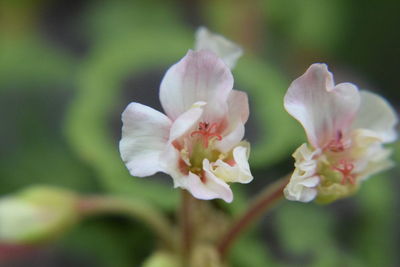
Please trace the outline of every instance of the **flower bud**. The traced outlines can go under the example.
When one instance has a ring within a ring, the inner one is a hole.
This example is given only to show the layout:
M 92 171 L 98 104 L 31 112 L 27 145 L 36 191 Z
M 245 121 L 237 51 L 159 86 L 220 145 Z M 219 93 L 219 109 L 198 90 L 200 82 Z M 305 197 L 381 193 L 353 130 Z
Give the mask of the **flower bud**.
M 20 193 L 0 199 L 0 242 L 11 243 L 31 243 L 43 241 L 51 239 L 62 233 L 66 230 L 78 220 L 78 215 L 76 208 L 77 197 L 69 191 L 51 187 L 43 186 L 36 186 L 22 191 Z

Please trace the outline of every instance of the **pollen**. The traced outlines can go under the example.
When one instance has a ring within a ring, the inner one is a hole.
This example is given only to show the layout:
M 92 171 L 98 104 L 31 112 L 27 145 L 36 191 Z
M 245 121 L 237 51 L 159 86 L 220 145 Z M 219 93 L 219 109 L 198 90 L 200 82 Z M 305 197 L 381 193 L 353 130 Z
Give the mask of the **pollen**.
M 218 124 L 216 123 L 208 124 L 210 123 L 204 122 L 200 122 L 199 125 L 198 130 L 194 131 L 191 133 L 191 137 L 195 136 L 196 135 L 201 135 L 203 139 L 203 144 L 205 148 L 208 148 L 209 142 L 212 138 L 215 138 L 220 141 L 221 139 L 222 141 L 222 136 L 217 133 Z

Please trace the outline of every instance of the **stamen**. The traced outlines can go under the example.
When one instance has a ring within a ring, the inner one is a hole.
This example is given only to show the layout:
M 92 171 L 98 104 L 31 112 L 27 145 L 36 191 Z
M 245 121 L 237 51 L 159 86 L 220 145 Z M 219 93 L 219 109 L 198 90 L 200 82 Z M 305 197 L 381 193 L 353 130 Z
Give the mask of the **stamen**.
M 222 140 L 222 136 L 217 133 L 218 124 L 217 123 L 213 123 L 210 125 L 206 122 L 200 122 L 199 125 L 198 130 L 191 133 L 191 137 L 192 137 L 197 134 L 199 134 L 203 136 L 204 147 L 207 148 L 208 148 L 209 142 L 210 139 L 214 137 L 218 140 Z
M 351 173 L 353 171 L 354 167 L 354 165 L 345 160 L 340 160 L 338 165 L 335 167 L 333 169 L 342 173 L 343 177 L 341 181 L 342 186 L 343 185 L 348 181 L 353 185 L 355 184 L 355 175 Z

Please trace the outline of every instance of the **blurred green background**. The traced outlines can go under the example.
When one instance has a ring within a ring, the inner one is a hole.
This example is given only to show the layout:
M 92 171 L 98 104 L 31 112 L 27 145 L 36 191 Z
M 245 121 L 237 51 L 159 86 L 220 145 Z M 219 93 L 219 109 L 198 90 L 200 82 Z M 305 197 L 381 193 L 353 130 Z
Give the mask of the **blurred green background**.
M 251 116 L 246 135 L 252 144 L 251 166 L 255 181 L 249 185 L 234 185 L 235 201 L 228 208 L 233 215 L 245 206 L 247 198 L 266 185 L 290 171 L 293 165 L 291 154 L 305 139 L 302 129 L 283 109 L 282 98 L 291 81 L 302 74 L 312 62 L 326 62 L 338 82 L 349 81 L 386 97 L 399 110 L 398 62 L 400 62 L 399 5 L 397 1 L 329 0 L 208 1 L 190 0 L 125 1 L 121 0 L 90 1 L 2 0 L 0 6 L 0 195 L 6 195 L 33 184 L 49 184 L 65 187 L 84 193 L 107 193 L 145 199 L 172 214 L 179 195 L 172 187 L 172 180 L 163 175 L 143 180 L 130 177 L 119 157 L 118 144 L 121 129 L 120 114 L 129 102 L 136 101 L 161 110 L 158 98 L 158 87 L 166 69 L 181 58 L 194 43 L 194 33 L 197 27 L 203 25 L 233 40 L 244 47 L 245 53 L 234 70 L 235 87 L 248 93 L 250 98 Z M 232 253 L 233 266 L 399 266 L 400 233 L 397 226 L 400 222 L 399 166 L 366 181 L 357 196 L 325 206 L 284 201 L 251 232 L 242 238 Z M 16 266 L 138 266 L 151 252 L 155 245 L 150 232 L 140 223 L 116 216 L 105 216 L 88 220 L 71 230 L 66 236 L 24 259 L 19 259 Z M 393 145 L 396 161 L 400 161 L 400 143 Z

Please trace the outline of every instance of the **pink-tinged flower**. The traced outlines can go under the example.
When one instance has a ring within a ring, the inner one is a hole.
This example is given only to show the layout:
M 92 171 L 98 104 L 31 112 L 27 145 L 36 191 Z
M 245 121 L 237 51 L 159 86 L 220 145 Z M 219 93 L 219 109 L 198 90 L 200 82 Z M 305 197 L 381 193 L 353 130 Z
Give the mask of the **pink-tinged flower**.
M 174 186 L 186 189 L 195 197 L 201 199 L 209 199 L 220 198 L 228 202 L 232 202 L 233 194 L 227 183 L 233 182 L 248 183 L 253 179 L 250 171 L 248 162 L 249 144 L 242 140 L 244 133 L 244 125 L 248 118 L 249 112 L 247 95 L 243 92 L 232 90 L 233 84 L 233 77 L 227 65 L 212 52 L 204 50 L 198 51 L 189 51 L 186 56 L 167 71 L 161 83 L 160 90 L 160 100 L 166 115 L 144 105 L 134 102 L 130 103 L 122 115 L 123 126 L 120 147 L 121 156 L 132 176 L 140 177 L 149 176 L 159 172 L 167 173 L 173 178 Z
M 196 33 L 195 50 L 208 50 L 212 52 L 222 59 L 225 63 L 231 70 L 235 66 L 236 62 L 241 56 L 243 52 L 242 48 L 233 42 L 218 34 L 210 32 L 207 28 L 203 27 L 199 27 Z
M 389 157 L 392 151 L 383 147 L 383 144 L 395 141 L 397 137 L 395 129 L 397 122 L 397 116 L 386 100 L 376 94 L 365 91 L 359 91 L 355 85 L 348 83 L 334 84 L 333 77 L 325 64 L 313 64 L 304 74 L 293 82 L 290 86 L 284 100 L 284 105 L 287 111 L 303 125 L 310 143 L 301 145 L 292 156 L 296 159 L 295 170 L 284 192 L 287 199 L 305 202 L 315 199 L 322 203 L 327 203 L 353 194 L 358 188 L 361 182 L 370 176 L 391 166 L 392 162 Z

